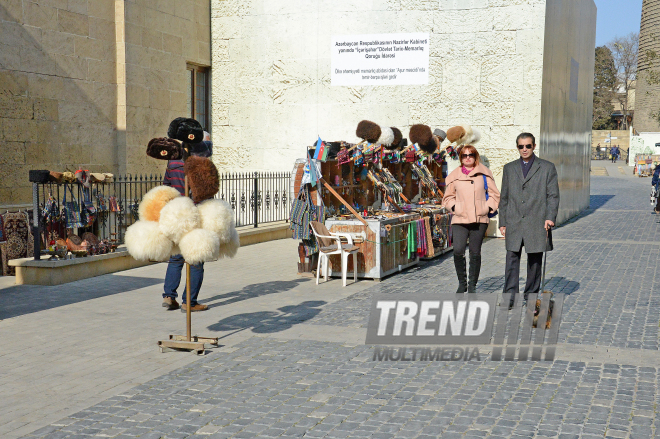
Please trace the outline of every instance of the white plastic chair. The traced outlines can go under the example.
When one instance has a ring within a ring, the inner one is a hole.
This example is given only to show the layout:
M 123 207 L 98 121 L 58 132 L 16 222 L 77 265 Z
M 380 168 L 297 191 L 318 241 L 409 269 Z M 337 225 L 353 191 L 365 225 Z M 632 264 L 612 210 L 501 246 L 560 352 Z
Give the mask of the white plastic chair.
M 328 267 L 330 255 L 341 255 L 342 273 L 342 281 L 344 288 L 346 285 L 348 262 L 349 255 L 353 254 L 353 280 L 357 283 L 357 272 L 358 268 L 357 261 L 357 254 L 360 248 L 353 244 L 352 236 L 347 233 L 337 233 L 329 232 L 325 225 L 316 221 L 311 221 L 310 224 L 313 232 L 319 244 L 319 255 L 317 269 L 316 283 L 318 286 L 322 262 L 324 269 L 324 280 L 328 281 Z M 342 245 L 341 239 L 344 238 L 347 242 Z

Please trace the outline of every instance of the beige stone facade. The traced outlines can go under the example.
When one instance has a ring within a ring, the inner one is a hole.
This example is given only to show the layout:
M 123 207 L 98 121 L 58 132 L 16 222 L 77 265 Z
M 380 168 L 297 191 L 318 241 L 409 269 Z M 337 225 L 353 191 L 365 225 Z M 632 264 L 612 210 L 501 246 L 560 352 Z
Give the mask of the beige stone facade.
M 164 164 L 148 159 L 144 153 L 149 138 L 164 135 L 171 118 L 186 115 L 189 80 L 186 63 L 210 66 L 210 4 L 208 0 L 45 0 L 37 2 L 25 0 L 5 0 L 0 5 L 0 138 L 2 145 L 0 155 L 0 207 L 31 203 L 31 187 L 28 181 L 28 169 L 71 170 L 82 169 L 119 173 L 164 171 Z
M 591 146 L 593 150 L 599 143 L 602 148 L 618 145 L 620 149 L 627 151 L 630 145 L 630 132 L 627 130 L 592 130 Z M 605 142 L 610 138 L 611 142 Z
M 638 71 L 637 76 L 637 86 L 638 90 L 634 123 L 634 127 L 637 132 L 660 132 L 660 123 L 651 116 L 660 110 L 658 103 L 660 96 L 660 84 L 649 84 L 648 79 L 650 70 L 657 72 L 659 65 L 657 59 L 650 66 L 647 60 L 646 53 L 650 50 L 660 55 L 660 41 L 657 37 L 660 31 L 660 0 L 644 0 L 642 4 L 642 12 L 640 25 Z
M 411 124 L 421 123 L 444 129 L 461 124 L 471 124 L 483 132 L 478 148 L 499 181 L 504 164 L 519 156 L 514 141 L 523 130 L 537 134 L 540 156 L 556 161 L 565 189 L 579 194 L 565 199 L 559 212 L 562 221 L 589 205 L 588 157 L 591 122 L 596 7 L 592 0 L 293 0 L 212 0 L 213 94 L 215 159 L 221 169 L 287 171 L 319 134 L 325 140 L 358 141 L 354 131 L 361 118 L 400 128 L 406 137 Z M 331 86 L 331 44 L 332 36 L 425 32 L 430 37 L 429 85 L 373 86 Z

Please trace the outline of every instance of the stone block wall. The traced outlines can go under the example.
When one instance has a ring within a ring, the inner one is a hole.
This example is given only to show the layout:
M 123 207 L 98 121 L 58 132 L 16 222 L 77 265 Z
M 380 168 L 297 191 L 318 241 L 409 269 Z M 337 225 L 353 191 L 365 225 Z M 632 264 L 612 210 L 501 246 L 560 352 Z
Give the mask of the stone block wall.
M 166 1 L 136 0 L 125 2 L 125 43 L 126 107 L 125 170 L 130 173 L 151 172 L 164 173 L 165 163 L 145 156 L 146 145 L 151 138 L 166 136 L 167 128 L 171 120 L 177 117 L 189 116 L 187 112 L 188 90 L 190 79 L 186 66 L 187 62 L 210 67 L 210 5 L 208 0 L 187 0 Z
M 407 135 L 410 124 L 423 123 L 443 129 L 468 122 L 482 131 L 482 140 L 477 146 L 497 176 L 503 164 L 516 157 L 515 138 L 521 131 L 539 132 L 546 0 L 507 1 L 503 0 L 300 0 L 281 2 L 262 0 L 212 0 L 213 126 L 218 165 L 227 170 L 290 170 L 294 162 L 320 134 L 323 139 L 356 141 L 355 128 L 360 119 L 369 119 L 385 126 L 397 126 Z M 426 32 L 430 35 L 429 85 L 424 86 L 332 87 L 330 51 L 332 35 Z
M 0 207 L 31 204 L 31 186 L 28 181 L 28 169 L 71 170 L 83 169 L 118 173 L 163 172 L 166 164 L 145 157 L 146 144 L 150 138 L 165 135 L 168 124 L 174 117 L 187 115 L 187 94 L 190 80 L 186 68 L 187 62 L 210 66 L 210 2 L 206 0 L 7 0 L 0 3 L 0 138 Z
M 627 130 L 592 130 L 591 148 L 594 149 L 600 143 L 600 147 L 609 147 L 617 145 L 623 150 L 628 150 L 630 143 L 630 132 Z M 610 135 L 617 138 L 609 142 L 605 142 L 609 137 Z
M 112 147 L 115 136 L 115 42 L 113 2 L 51 0 L 36 2 L 16 0 L 8 0 L 0 3 L 0 128 L 0 139 L 2 146 L 0 157 L 0 205 L 22 204 L 31 202 L 31 187 L 28 181 L 28 169 L 76 170 L 81 167 L 113 172 L 116 161 L 115 152 Z

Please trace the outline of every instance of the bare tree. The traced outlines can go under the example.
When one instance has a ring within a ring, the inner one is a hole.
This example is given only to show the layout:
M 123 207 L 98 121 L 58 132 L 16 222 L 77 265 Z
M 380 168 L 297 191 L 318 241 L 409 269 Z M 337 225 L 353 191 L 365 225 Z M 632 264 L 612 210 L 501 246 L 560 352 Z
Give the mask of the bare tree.
M 629 125 L 628 123 L 630 91 L 635 87 L 638 57 L 639 34 L 634 32 L 622 37 L 617 37 L 606 46 L 611 50 L 617 74 L 617 98 L 620 105 L 623 116 L 623 129 L 627 129 Z

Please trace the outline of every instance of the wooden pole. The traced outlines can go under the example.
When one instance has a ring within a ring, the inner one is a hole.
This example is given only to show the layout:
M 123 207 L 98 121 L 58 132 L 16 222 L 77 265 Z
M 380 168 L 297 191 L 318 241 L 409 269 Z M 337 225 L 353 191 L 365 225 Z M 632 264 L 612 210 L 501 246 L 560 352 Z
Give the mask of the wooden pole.
M 188 262 L 185 262 L 186 272 L 186 301 L 187 305 L 186 308 L 186 324 L 187 328 L 186 337 L 186 341 L 191 342 L 191 281 L 190 266 Z M 189 176 L 185 175 L 184 180 L 184 192 L 186 197 L 190 196 L 189 195 L 189 188 L 188 177 Z
M 347 202 L 322 178 L 319 178 L 319 180 L 325 187 L 327 189 L 345 206 L 346 206 L 351 213 L 366 226 L 368 226 L 368 224 L 364 218 Z

